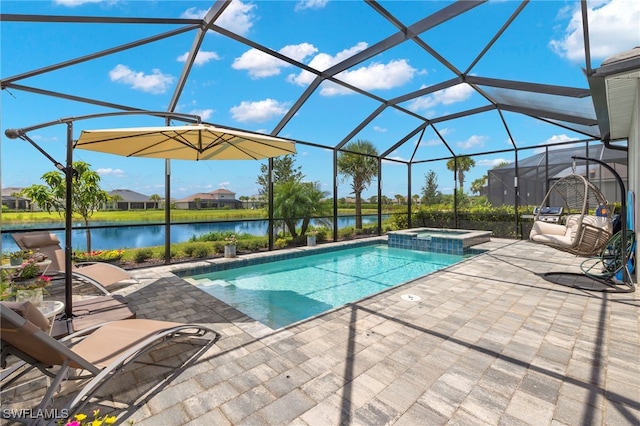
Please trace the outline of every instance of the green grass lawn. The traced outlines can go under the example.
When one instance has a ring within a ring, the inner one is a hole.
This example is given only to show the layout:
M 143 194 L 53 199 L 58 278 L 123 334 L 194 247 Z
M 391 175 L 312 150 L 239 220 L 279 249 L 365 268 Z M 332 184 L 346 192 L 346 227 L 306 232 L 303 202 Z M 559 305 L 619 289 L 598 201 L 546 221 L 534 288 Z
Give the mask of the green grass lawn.
M 172 209 L 171 214 L 171 222 L 189 222 L 229 220 L 260 219 L 268 219 L 267 209 L 260 209 L 252 210 L 248 209 L 220 210 L 209 209 L 201 210 L 182 210 Z M 143 211 L 98 211 L 93 214 L 90 221 L 101 221 L 135 223 L 164 223 L 165 215 L 164 210 L 145 210 Z M 2 216 L 2 223 L 9 224 L 41 223 L 64 224 L 64 217 L 56 213 L 38 212 L 23 212 L 3 211 Z M 354 215 L 354 209 L 340 209 L 338 215 Z M 363 209 L 363 214 L 376 214 L 378 210 L 372 209 Z M 74 221 L 81 220 L 74 217 Z

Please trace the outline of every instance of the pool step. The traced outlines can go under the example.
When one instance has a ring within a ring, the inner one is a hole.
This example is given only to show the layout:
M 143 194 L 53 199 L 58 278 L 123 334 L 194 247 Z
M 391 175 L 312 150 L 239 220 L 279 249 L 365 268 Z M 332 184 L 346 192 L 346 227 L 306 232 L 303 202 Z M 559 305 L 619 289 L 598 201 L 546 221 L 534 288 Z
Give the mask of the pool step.
M 231 285 L 225 281 L 221 280 L 217 280 L 213 281 L 207 278 L 196 279 L 192 277 L 187 277 L 183 279 L 185 280 L 185 281 L 199 287 L 206 287 L 218 285 L 219 286 L 224 286 Z

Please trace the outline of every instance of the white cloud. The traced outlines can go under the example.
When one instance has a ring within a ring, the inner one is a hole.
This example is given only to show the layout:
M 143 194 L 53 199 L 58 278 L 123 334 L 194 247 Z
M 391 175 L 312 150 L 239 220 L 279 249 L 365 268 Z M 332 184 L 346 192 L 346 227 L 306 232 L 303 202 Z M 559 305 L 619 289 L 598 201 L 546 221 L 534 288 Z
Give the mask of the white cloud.
M 246 35 L 252 27 L 255 16 L 253 12 L 257 5 L 244 3 L 239 0 L 233 0 L 220 16 L 215 23 L 217 25 L 240 35 Z M 195 7 L 191 7 L 182 13 L 181 17 L 191 19 L 203 19 L 208 11 L 207 9 L 199 9 Z
M 427 111 L 439 105 L 448 105 L 467 100 L 472 95 L 474 91 L 467 83 L 461 83 L 456 85 L 433 93 L 433 94 L 420 97 L 415 99 L 408 104 L 408 109 L 415 112 L 420 111 Z
M 383 159 L 382 162 L 387 165 L 393 165 L 397 166 L 404 165 L 397 161 L 408 162 L 408 160 L 400 156 L 396 155 L 397 156 L 389 156 L 388 159 Z M 396 161 L 388 161 L 390 160 L 398 160 Z
M 205 9 L 199 9 L 195 7 L 191 7 L 184 12 L 180 15 L 180 18 L 189 19 L 203 19 L 208 11 Z
M 194 60 L 194 65 L 201 66 L 208 62 L 212 60 L 218 60 L 220 59 L 219 55 L 215 52 L 208 51 L 204 51 L 200 50 L 196 55 L 195 62 Z M 177 61 L 182 62 L 186 62 L 187 59 L 190 52 L 186 52 L 178 57 L 177 56 Z
M 558 144 L 575 140 L 577 140 L 576 138 L 568 136 L 564 134 L 554 135 L 539 144 L 540 145 L 548 145 L 549 150 L 558 149 L 562 149 L 567 148 L 573 146 L 581 146 L 580 143 L 574 145 L 572 144 L 556 145 Z M 545 152 L 546 148 L 542 147 L 534 150 L 536 154 L 537 153 Z
M 253 25 L 253 21 L 255 17 L 253 10 L 258 6 L 255 4 L 248 4 L 244 3 L 239 0 L 234 0 L 224 11 L 216 23 L 219 26 L 241 35 L 246 35 Z
M 422 146 L 437 146 L 442 144 L 442 141 L 439 139 L 431 139 L 427 140 L 422 140 L 419 145 Z
M 494 159 L 485 159 L 477 161 L 476 164 L 477 166 L 492 167 L 492 168 L 500 164 L 508 163 L 512 163 L 514 161 L 501 158 L 498 158 Z
M 81 6 L 81 5 L 93 3 L 100 3 L 105 1 L 103 0 L 54 0 L 54 4 L 62 6 L 71 7 Z
M 469 149 L 473 147 L 482 147 L 488 138 L 487 136 L 475 135 L 470 136 L 467 140 L 460 142 L 459 141 L 456 145 L 459 147 L 464 150 Z
M 190 110 L 189 114 L 197 115 L 201 117 L 201 119 L 206 121 L 207 120 L 211 117 L 215 110 L 211 109 L 207 109 L 199 110 L 195 109 L 191 111 Z
M 150 93 L 157 94 L 165 93 L 174 80 L 174 77 L 168 74 L 162 74 L 160 70 L 156 69 L 153 69 L 151 74 L 145 74 L 142 72 L 133 71 L 128 67 L 119 63 L 116 67 L 109 72 L 109 76 L 112 81 L 125 84 L 130 86 L 134 89 Z
M 241 104 L 230 109 L 233 119 L 239 122 L 264 122 L 276 117 L 281 117 L 289 110 L 289 104 L 279 102 L 275 100 L 267 98 L 266 100 L 252 102 L 246 101 L 241 102 Z
M 572 137 L 570 137 L 564 134 L 559 134 L 561 135 L 554 135 L 549 138 L 543 142 L 542 143 L 542 144 L 547 145 L 557 144 L 559 143 L 571 141 L 576 139 Z
M 288 63 L 276 58 L 256 49 L 250 49 L 234 60 L 232 67 L 238 70 L 248 70 L 250 77 L 255 79 L 269 77 L 280 74 L 281 69 L 291 66 Z M 314 46 L 308 43 L 302 43 L 297 45 L 288 45 L 279 50 L 279 53 L 298 61 L 302 61 L 306 57 L 318 51 Z
M 377 132 L 384 133 L 389 129 L 378 126 L 375 126 L 374 125 L 373 130 Z
M 590 38 L 590 52 L 592 59 L 604 59 L 610 56 L 630 49 L 640 44 L 640 32 L 639 28 L 640 16 L 640 3 L 636 0 L 607 0 L 605 1 L 589 2 L 588 19 Z M 564 32 L 563 37 L 549 41 L 549 46 L 555 53 L 572 61 L 584 61 L 584 47 L 582 31 L 582 20 L 580 3 L 576 2 L 571 14 L 571 19 Z
M 417 70 L 409 65 L 408 60 L 402 59 L 400 60 L 392 60 L 386 64 L 376 63 L 361 67 L 352 71 L 347 70 L 340 73 L 336 76 L 339 80 L 343 81 L 364 90 L 385 90 L 401 86 L 410 81 L 413 77 Z M 338 85 L 331 84 L 326 86 L 322 89 L 321 93 L 325 95 L 345 94 L 353 92 Z
M 324 53 L 320 53 L 313 57 L 308 65 L 313 68 L 319 71 L 323 71 L 338 63 L 367 48 L 368 44 L 364 42 L 359 42 L 359 43 L 338 53 L 334 56 Z M 315 74 L 306 71 L 302 71 L 298 74 L 292 74 L 288 76 L 287 80 L 292 83 L 296 84 L 300 86 L 305 86 L 311 83 L 316 78 Z
M 107 176 L 119 178 L 123 178 L 127 176 L 126 175 L 124 171 L 120 169 L 104 168 L 100 168 L 95 171 L 101 176 Z
M 308 9 L 321 9 L 325 7 L 328 2 L 328 0 L 302 0 L 297 3 L 295 7 L 295 11 L 298 11 Z

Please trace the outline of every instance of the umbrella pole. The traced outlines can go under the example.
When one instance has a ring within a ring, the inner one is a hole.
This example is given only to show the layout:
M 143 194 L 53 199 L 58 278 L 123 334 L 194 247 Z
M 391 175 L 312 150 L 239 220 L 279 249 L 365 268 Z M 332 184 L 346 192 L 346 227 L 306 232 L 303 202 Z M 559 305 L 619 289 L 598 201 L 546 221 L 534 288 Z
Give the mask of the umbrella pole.
M 171 219 L 170 216 L 170 161 L 169 159 L 165 159 L 165 224 L 165 250 L 164 254 L 165 264 L 170 264 L 171 259 L 170 240 Z
M 64 171 L 66 184 L 65 201 L 65 319 L 70 323 L 73 316 L 72 309 L 72 214 L 73 210 L 72 195 L 72 189 L 74 173 L 73 164 L 73 126 L 72 122 L 67 122 L 67 147 L 66 166 Z

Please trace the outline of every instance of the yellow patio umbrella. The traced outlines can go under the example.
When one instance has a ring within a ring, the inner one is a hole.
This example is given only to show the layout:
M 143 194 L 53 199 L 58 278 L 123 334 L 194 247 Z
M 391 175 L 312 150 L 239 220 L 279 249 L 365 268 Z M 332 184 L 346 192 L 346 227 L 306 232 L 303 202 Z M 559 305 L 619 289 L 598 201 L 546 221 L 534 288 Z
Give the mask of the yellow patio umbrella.
M 96 130 L 83 130 L 74 145 L 75 148 L 132 157 L 162 158 L 166 161 L 165 198 L 170 199 L 169 159 L 190 160 L 256 160 L 277 157 L 283 155 L 296 153 L 295 142 L 271 136 L 236 129 L 219 127 L 207 124 L 195 124 L 176 126 L 127 128 Z M 165 203 L 165 260 L 170 259 L 170 203 Z M 270 224 L 272 220 L 272 213 L 270 209 Z
M 197 124 L 178 126 L 128 128 L 96 130 L 83 130 L 74 148 L 108 153 L 130 157 L 143 157 L 188 160 L 222 160 L 263 159 L 296 153 L 295 142 L 284 139 L 235 129 L 219 127 L 207 124 Z

